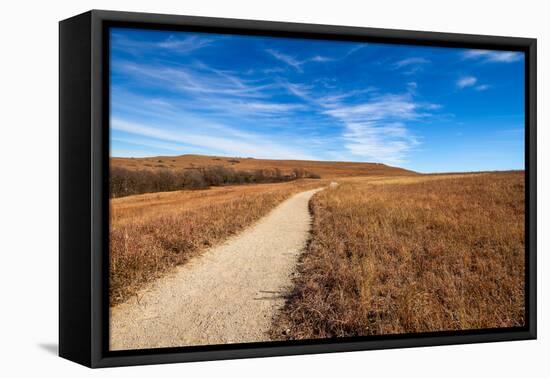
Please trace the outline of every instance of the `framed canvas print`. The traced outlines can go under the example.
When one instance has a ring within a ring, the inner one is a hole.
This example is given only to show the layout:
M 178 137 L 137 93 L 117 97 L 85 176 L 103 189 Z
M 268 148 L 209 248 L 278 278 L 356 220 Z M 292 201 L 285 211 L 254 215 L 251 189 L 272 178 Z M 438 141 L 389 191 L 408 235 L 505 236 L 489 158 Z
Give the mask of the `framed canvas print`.
M 536 338 L 536 45 L 534 39 L 101 11 L 92 11 L 60 22 L 60 356 L 88 366 L 99 367 L 528 339 Z

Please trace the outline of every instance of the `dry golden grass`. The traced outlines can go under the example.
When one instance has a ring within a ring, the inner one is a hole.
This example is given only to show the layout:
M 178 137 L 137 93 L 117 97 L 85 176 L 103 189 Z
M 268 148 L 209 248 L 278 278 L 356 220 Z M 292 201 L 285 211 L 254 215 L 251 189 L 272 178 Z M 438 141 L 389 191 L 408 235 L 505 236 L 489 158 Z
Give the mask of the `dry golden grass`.
M 335 189 L 328 189 L 317 194 L 311 204 L 314 220 L 312 240 L 302 258 L 294 292 L 273 326 L 272 338 L 303 339 L 520 326 L 524 325 L 524 172 L 511 172 L 453 176 L 419 176 L 412 178 L 382 180 L 356 179 L 348 180 Z
M 182 156 L 168 157 L 164 156 L 144 158 L 111 158 L 112 167 L 120 167 L 133 170 L 148 169 L 152 170 L 161 168 L 177 170 L 203 167 L 220 166 L 245 171 L 280 169 L 284 174 L 288 174 L 294 169 L 303 169 L 319 175 L 324 178 L 359 176 L 377 176 L 414 175 L 414 172 L 399 168 L 377 163 L 339 162 L 295 160 L 277 160 L 222 157 L 199 155 L 180 155 Z
M 205 249 L 240 231 L 268 213 L 271 209 L 294 193 L 326 185 L 326 181 L 305 179 L 285 183 L 231 186 L 219 187 L 206 190 L 153 193 L 126 197 L 111 200 L 110 223 L 110 305 L 121 302 L 138 291 L 140 287 L 180 264 L 184 263 Z

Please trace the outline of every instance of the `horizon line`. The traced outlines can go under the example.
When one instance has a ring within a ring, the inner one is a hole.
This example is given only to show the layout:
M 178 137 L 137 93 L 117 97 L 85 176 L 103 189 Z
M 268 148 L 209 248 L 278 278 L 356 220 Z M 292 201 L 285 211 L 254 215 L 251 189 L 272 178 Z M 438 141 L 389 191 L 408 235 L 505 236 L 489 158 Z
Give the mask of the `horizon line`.
M 192 154 L 169 155 L 162 155 L 140 156 L 133 157 L 123 156 L 109 156 L 109 159 L 141 159 L 164 158 L 173 158 L 189 156 L 234 159 L 245 159 L 275 161 L 297 161 L 306 162 L 329 163 L 367 164 L 373 164 L 386 166 L 388 167 L 401 169 L 422 174 L 441 174 L 450 173 L 454 174 L 469 173 L 518 172 L 525 171 L 525 168 L 494 169 L 484 170 L 478 170 L 466 171 L 462 170 L 458 171 L 433 171 L 429 172 L 418 171 L 400 166 L 391 165 L 379 162 L 371 161 L 358 161 L 336 160 L 321 160 L 299 159 L 295 159 L 289 158 L 285 159 L 265 158 L 260 158 L 249 156 L 234 156 L 218 155 L 196 154 Z

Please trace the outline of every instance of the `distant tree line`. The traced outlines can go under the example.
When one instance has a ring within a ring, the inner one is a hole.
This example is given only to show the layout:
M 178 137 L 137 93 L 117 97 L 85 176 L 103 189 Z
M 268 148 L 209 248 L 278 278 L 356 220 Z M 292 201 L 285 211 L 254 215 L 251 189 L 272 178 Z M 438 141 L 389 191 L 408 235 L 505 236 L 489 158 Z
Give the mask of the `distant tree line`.
M 319 179 L 320 176 L 301 168 L 295 168 L 289 173 L 285 174 L 279 169 L 260 169 L 252 171 L 241 171 L 221 166 L 213 166 L 201 168 L 192 168 L 180 170 L 159 169 L 155 170 L 132 170 L 120 167 L 112 167 L 110 173 L 110 198 L 120 197 L 137 194 L 165 191 L 171 191 L 187 189 L 204 189 L 209 187 L 233 184 L 264 183 L 270 183 L 290 181 L 302 178 L 310 178 Z

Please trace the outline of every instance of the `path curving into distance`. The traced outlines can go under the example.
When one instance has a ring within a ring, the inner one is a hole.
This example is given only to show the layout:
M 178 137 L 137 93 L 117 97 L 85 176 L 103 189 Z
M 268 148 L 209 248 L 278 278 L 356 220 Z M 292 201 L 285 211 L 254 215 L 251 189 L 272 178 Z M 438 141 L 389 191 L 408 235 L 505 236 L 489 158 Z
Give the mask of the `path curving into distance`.
M 110 322 L 110 350 L 118 350 L 254 342 L 270 340 L 267 334 L 276 311 L 284 305 L 284 296 L 292 284 L 291 275 L 294 271 L 300 254 L 307 243 L 311 226 L 311 217 L 308 206 L 310 198 L 322 188 L 299 193 L 284 201 L 254 225 L 219 246 L 212 248 L 180 267 L 173 273 L 152 283 L 137 296 L 111 309 Z

